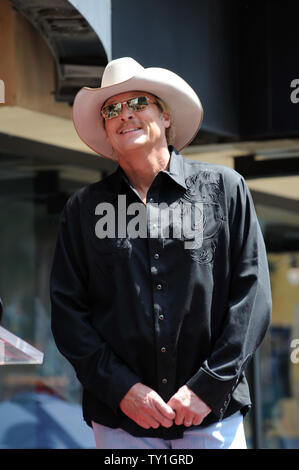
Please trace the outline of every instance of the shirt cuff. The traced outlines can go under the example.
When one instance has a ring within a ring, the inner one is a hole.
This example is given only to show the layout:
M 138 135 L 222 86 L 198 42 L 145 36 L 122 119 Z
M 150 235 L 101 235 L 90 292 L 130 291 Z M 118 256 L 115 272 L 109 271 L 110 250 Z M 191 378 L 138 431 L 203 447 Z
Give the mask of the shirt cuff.
M 110 405 L 112 408 L 115 414 L 118 414 L 119 410 L 119 406 L 121 401 L 126 394 L 136 383 L 141 382 L 140 378 L 138 378 L 135 374 L 128 372 L 124 378 L 123 376 L 123 380 L 118 383 L 115 387 L 110 396 Z
M 236 387 L 239 381 L 239 375 L 232 378 L 226 379 L 221 378 L 201 368 L 186 384 L 196 395 L 210 407 L 219 420 L 222 420 L 231 399 L 232 393 Z

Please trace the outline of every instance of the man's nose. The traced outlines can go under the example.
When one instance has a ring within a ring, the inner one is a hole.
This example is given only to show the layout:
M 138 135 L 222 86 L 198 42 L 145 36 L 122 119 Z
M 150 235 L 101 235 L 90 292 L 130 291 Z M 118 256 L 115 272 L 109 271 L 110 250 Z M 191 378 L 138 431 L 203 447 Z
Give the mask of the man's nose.
M 132 110 L 129 109 L 128 106 L 124 103 L 121 110 L 120 116 L 122 120 L 131 119 L 133 118 L 133 114 Z

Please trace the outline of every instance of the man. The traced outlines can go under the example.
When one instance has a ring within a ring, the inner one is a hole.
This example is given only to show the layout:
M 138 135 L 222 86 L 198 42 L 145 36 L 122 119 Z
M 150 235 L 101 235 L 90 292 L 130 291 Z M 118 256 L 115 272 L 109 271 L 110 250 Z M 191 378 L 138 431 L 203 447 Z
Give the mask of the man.
M 83 387 L 83 412 L 85 421 L 93 427 L 97 448 L 245 448 L 243 417 L 251 405 L 244 371 L 270 324 L 271 296 L 265 247 L 250 194 L 242 177 L 230 168 L 184 159 L 178 152 L 192 141 L 202 122 L 203 113 L 200 101 L 193 89 L 180 76 L 161 68 L 144 68 L 130 57 L 111 61 L 105 69 L 101 87 L 96 89 L 84 88 L 77 94 L 73 108 L 74 125 L 82 140 L 103 157 L 117 160 L 119 165 L 115 173 L 101 181 L 81 189 L 70 198 L 63 211 L 51 276 L 52 330 L 59 350 L 71 362 Z

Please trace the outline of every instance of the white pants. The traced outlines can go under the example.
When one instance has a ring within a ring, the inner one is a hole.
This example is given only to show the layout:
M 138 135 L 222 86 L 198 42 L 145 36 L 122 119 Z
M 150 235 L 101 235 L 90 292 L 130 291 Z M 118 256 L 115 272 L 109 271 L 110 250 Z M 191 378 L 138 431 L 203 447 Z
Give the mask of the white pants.
M 192 427 L 186 430 L 183 438 L 171 440 L 165 440 L 160 438 L 142 437 L 136 437 L 119 428 L 113 429 L 94 422 L 92 424 L 97 449 L 247 449 L 243 423 L 243 418 L 242 413 L 238 412 L 220 421 L 205 427 Z

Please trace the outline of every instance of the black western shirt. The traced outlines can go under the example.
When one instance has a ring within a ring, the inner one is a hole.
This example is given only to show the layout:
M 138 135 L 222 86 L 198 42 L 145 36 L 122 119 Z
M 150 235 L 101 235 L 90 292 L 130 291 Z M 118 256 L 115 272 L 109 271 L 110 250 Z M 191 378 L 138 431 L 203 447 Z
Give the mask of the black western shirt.
M 135 383 L 140 382 L 152 388 L 167 402 L 182 385 L 187 384 L 212 410 L 200 426 L 220 420 L 240 409 L 244 414 L 250 405 L 250 396 L 244 371 L 266 332 L 271 316 L 271 297 L 268 267 L 264 243 L 251 196 L 243 178 L 231 168 L 185 159 L 172 148 L 169 170 L 158 172 L 147 193 L 147 205 L 143 204 L 121 168 L 103 180 L 80 189 L 70 197 L 62 213 L 51 275 L 52 329 L 58 349 L 72 364 L 83 387 L 83 416 L 89 425 L 94 421 L 113 428 L 119 427 L 136 436 L 151 436 L 172 439 L 182 437 L 185 427 L 181 426 L 145 430 L 121 412 L 119 404 L 124 395 Z M 171 215 L 165 208 L 177 208 L 176 215 Z M 183 230 L 185 220 L 190 229 Z

